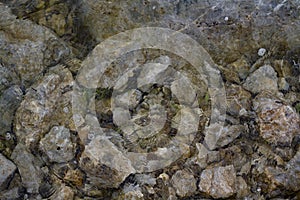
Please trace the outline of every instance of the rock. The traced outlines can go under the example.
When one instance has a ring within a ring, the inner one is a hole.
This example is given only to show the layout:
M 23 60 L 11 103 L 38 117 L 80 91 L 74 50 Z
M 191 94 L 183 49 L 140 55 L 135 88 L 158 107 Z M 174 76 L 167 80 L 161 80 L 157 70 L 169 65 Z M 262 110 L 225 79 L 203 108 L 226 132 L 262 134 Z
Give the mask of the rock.
M 243 198 L 247 197 L 249 195 L 250 191 L 250 189 L 246 182 L 241 176 L 237 176 L 236 179 L 236 190 L 237 192 L 236 197 L 240 199 Z
M 216 167 L 212 169 L 207 169 L 203 171 L 200 178 L 199 189 L 202 192 L 204 192 L 214 198 L 227 198 L 231 196 L 236 193 L 236 176 L 234 168 L 232 165 L 228 165 L 230 166 L 220 167 Z
M 57 189 L 57 191 L 48 199 L 53 200 L 68 200 L 73 199 L 75 195 L 73 190 L 70 187 L 63 184 Z
M 6 158 L 0 153 L 0 191 L 1 191 L 7 188 L 8 185 L 7 185 L 13 176 L 16 169 L 16 168 L 15 164 Z
M 236 139 L 245 129 L 246 128 L 242 125 L 228 125 L 224 126 L 218 123 L 217 123 L 210 125 L 210 127 L 205 129 L 205 136 L 204 140 L 209 150 L 213 150 L 219 147 L 222 147 L 227 145 Z
M 196 143 L 196 147 L 198 151 L 198 153 L 196 157 L 193 159 L 195 159 L 194 162 L 199 165 L 200 168 L 206 168 L 207 165 L 213 162 L 218 160 L 219 158 L 219 152 L 217 151 L 211 151 L 207 149 L 204 145 L 200 143 Z
M 247 76 L 248 72 L 250 69 L 250 65 L 246 58 L 244 56 L 239 59 L 235 61 L 234 62 L 229 64 L 227 68 L 231 71 L 233 71 L 237 73 L 239 78 L 239 79 L 244 80 Z M 226 79 L 227 80 L 230 80 L 232 78 L 228 77 L 228 79 L 227 79 L 227 76 Z
M 269 65 L 264 65 L 255 71 L 251 74 L 247 78 L 243 86 L 245 89 L 255 94 L 259 93 L 265 90 L 266 91 L 271 91 L 276 92 L 278 89 L 277 85 L 278 77 L 277 79 L 277 74 L 273 68 Z
M 283 103 L 278 99 L 269 95 L 263 93 L 254 99 L 254 109 L 258 116 L 259 133 L 261 137 L 271 144 L 276 146 L 279 145 L 290 146 L 293 139 L 295 135 L 299 134 L 300 122 L 299 116 L 295 110 L 290 106 Z
M 136 180 L 139 185 L 145 185 L 145 184 L 153 186 L 156 184 L 156 179 L 150 176 L 151 175 L 143 174 L 136 174 L 135 177 Z
M 2 92 L 9 87 L 13 85 L 20 85 L 20 82 L 18 77 L 15 72 L 14 72 L 10 70 L 6 67 L 4 67 L 1 63 L 0 66 L 0 97 L 2 93 Z
M 262 57 L 263 56 L 264 56 L 267 50 L 265 48 L 261 48 L 258 50 L 258 54 L 257 52 L 258 56 Z
M 25 145 L 19 143 L 15 148 L 13 152 L 11 157 L 13 161 L 14 161 L 18 168 L 18 170 L 21 176 L 22 182 L 28 193 L 31 193 L 36 194 L 39 192 L 39 188 L 42 182 L 42 172 L 40 168 L 41 164 L 39 160 L 32 154 L 27 150 Z
M 11 132 L 12 123 L 13 121 L 16 110 L 18 107 L 22 100 L 23 93 L 20 88 L 21 87 L 15 86 L 11 86 L 11 87 L 4 91 L 1 97 L 0 98 L 0 134 L 4 134 L 7 132 Z
M 123 200 L 123 199 L 128 200 L 143 200 L 144 198 L 144 194 L 143 196 L 142 189 L 138 186 L 140 185 L 135 185 L 129 184 L 131 185 L 125 185 L 124 190 L 123 188 L 124 197 L 120 196 L 119 197 L 118 199 Z
M 72 93 L 71 89 L 73 82 L 73 78 L 70 71 L 62 66 L 58 65 L 50 69 L 48 73 L 40 80 L 31 87 L 27 92 L 24 99 L 21 104 L 16 113 L 15 120 L 15 131 L 19 141 L 23 142 L 26 146 L 36 150 L 36 146 L 38 142 L 54 125 L 61 124 L 72 130 L 73 121 L 72 120 L 71 103 Z
M 51 31 L 28 20 L 16 19 L 16 16 L 12 15 L 10 9 L 2 4 L 0 4 L 0 12 L 2 13 L 0 19 L 0 25 L 1 29 L 0 34 L 0 57 L 7 66 L 9 66 L 15 70 L 21 78 L 22 82 L 28 87 L 37 77 L 39 75 L 47 68 L 47 66 L 56 64 L 64 57 L 70 55 L 70 51 L 65 43 L 54 35 Z
M 289 85 L 285 78 L 280 78 L 278 82 L 278 86 L 279 90 L 284 91 L 288 91 L 289 89 Z
M 102 188 L 111 188 L 115 187 L 116 188 L 124 181 L 126 177 L 135 172 L 135 169 L 131 166 L 131 162 L 116 148 L 116 146 L 107 139 L 100 136 L 96 136 L 90 143 L 86 145 L 80 159 L 80 166 L 87 174 L 87 178 L 92 184 L 97 185 Z
M 172 184 L 176 191 L 176 194 L 180 196 L 181 197 L 186 197 L 190 196 L 195 193 L 197 188 L 196 183 L 197 182 L 193 175 L 193 174 L 190 173 L 184 170 L 179 170 L 172 176 L 171 181 Z
M 63 126 L 54 126 L 50 131 L 40 142 L 40 147 L 43 152 L 47 155 L 51 163 L 52 162 L 59 162 L 57 163 L 63 162 L 67 162 L 73 159 L 75 155 L 75 147 L 71 140 L 70 136 L 71 137 L 69 129 L 68 129 Z
M 240 116 L 242 110 L 249 111 L 251 110 L 251 93 L 250 93 L 242 88 L 241 86 L 233 84 L 229 84 L 231 85 L 227 85 L 226 90 L 226 96 L 227 102 L 226 100 L 227 106 L 226 112 L 233 116 L 237 117 Z

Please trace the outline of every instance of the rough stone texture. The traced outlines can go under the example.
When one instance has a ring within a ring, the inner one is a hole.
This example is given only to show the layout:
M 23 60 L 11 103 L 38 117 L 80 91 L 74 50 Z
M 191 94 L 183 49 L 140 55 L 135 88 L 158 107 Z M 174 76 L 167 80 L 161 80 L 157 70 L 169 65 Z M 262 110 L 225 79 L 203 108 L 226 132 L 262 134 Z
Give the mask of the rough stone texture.
M 207 169 L 203 171 L 200 178 L 199 189 L 201 191 L 206 193 L 214 198 L 226 198 L 232 196 L 236 191 L 236 176 L 234 168 L 232 165 L 228 165 L 230 166 L 222 167 L 218 167 L 211 169 Z
M 198 153 L 194 159 L 193 158 L 193 162 L 194 162 L 199 165 L 200 168 L 204 168 L 208 166 L 207 165 L 215 161 L 218 161 L 219 157 L 220 156 L 218 151 L 211 151 L 206 148 L 203 144 L 199 143 L 197 143 L 196 146 Z
M 176 191 L 177 195 L 178 195 L 181 197 L 185 197 L 190 196 L 194 193 L 195 193 L 197 188 L 196 184 L 196 180 L 192 174 L 184 170 L 179 170 L 172 176 L 171 180 L 172 184 Z
M 0 191 L 1 191 L 6 188 L 8 183 L 11 179 L 12 178 L 14 173 L 16 169 L 16 168 L 15 164 L 11 162 L 11 161 L 6 158 L 0 153 Z
M 0 134 L 4 134 L 7 132 L 11 132 L 12 121 L 13 121 L 16 110 L 21 102 L 22 100 L 23 93 L 19 87 L 17 86 L 12 86 L 3 92 L 2 96 L 0 96 Z
M 121 199 L 128 200 L 143 200 L 144 198 L 144 196 L 141 189 L 137 184 L 136 186 L 131 184 L 130 185 L 126 185 L 123 190 L 124 196 L 123 198 L 123 196 L 119 196 L 118 200 L 123 200 Z
M 57 190 L 50 198 L 50 200 L 67 200 L 74 199 L 74 191 L 69 187 L 63 184 L 57 189 Z
M 204 140 L 210 150 L 214 150 L 215 148 L 222 147 L 230 143 L 236 139 L 245 129 L 246 128 L 242 125 L 227 125 L 225 126 L 221 124 L 217 123 L 215 123 L 205 130 L 205 136 Z
M 231 85 L 227 85 L 226 89 L 227 107 L 226 112 L 233 116 L 237 116 L 236 117 L 241 115 L 242 110 L 249 111 L 250 111 L 251 107 L 251 95 L 248 91 L 244 90 L 241 86 L 233 84 L 229 84 Z
M 255 71 L 251 74 L 247 78 L 243 86 L 245 89 L 255 94 L 256 94 L 263 91 L 271 91 L 276 92 L 278 89 L 277 85 L 278 77 L 277 79 L 277 74 L 273 68 L 269 65 L 264 65 Z
M 50 131 L 40 142 L 40 147 L 45 154 L 47 155 L 51 162 L 67 162 L 74 158 L 75 153 L 75 149 L 74 145 L 71 140 L 70 136 L 70 132 L 69 129 L 68 129 L 63 126 L 54 126 Z
M 89 144 L 85 146 L 85 149 L 81 156 L 80 161 L 80 165 L 83 170 L 87 173 L 87 178 L 90 182 L 103 188 L 112 187 L 118 187 L 125 179 L 130 174 L 135 172 L 135 169 L 131 166 L 131 162 L 107 139 L 100 136 L 93 139 Z
M 263 93 L 255 98 L 254 103 L 254 108 L 258 116 L 259 133 L 261 137 L 271 144 L 276 145 L 282 145 L 287 146 L 291 145 L 291 143 L 295 135 L 299 134 L 300 122 L 299 116 L 294 109 L 290 106 L 283 103 L 278 99 L 271 96 Z
M 2 92 L 10 86 L 17 84 L 19 84 L 19 78 L 17 77 L 16 73 L 10 70 L 6 67 L 4 67 L 1 63 L 0 65 L 0 94 L 1 96 Z
M 6 65 L 15 70 L 21 78 L 22 83 L 28 86 L 40 74 L 45 70 L 47 66 L 58 63 L 62 58 L 70 54 L 70 50 L 63 41 L 56 37 L 51 31 L 28 20 L 16 19 L 16 16 L 12 15 L 10 9 L 2 4 L 0 4 L 0 10 L 1 14 L 0 19 L 0 25 L 1 29 L 0 34 L 0 57 Z
M 73 83 L 73 78 L 70 71 L 62 66 L 59 65 L 50 69 L 48 74 L 46 74 L 43 78 L 33 85 L 31 89 L 26 93 L 25 97 L 17 111 L 16 116 L 15 131 L 19 140 L 26 144 L 26 146 L 34 149 L 38 142 L 50 129 L 53 125 L 62 124 L 68 128 L 72 129 L 71 97 L 72 94 L 71 87 Z
M 40 161 L 32 154 L 27 150 L 25 145 L 21 144 L 18 144 L 15 148 L 13 152 L 11 157 L 14 162 L 17 166 L 19 172 L 21 176 L 22 182 L 28 193 L 36 193 L 36 195 L 39 191 L 40 184 L 42 183 L 42 172 L 40 167 L 41 165 Z

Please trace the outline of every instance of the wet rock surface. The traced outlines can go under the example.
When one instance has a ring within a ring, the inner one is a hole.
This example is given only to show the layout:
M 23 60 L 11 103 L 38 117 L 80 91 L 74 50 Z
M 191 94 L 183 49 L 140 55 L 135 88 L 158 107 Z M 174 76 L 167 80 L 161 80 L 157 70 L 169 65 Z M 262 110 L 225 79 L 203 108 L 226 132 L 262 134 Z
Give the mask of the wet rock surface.
M 155 199 L 300 199 L 300 73 L 299 62 L 300 44 L 299 1 L 234 1 L 181 1 L 145 0 L 141 1 L 51 0 L 0 0 L 0 199 Z M 151 34 L 151 28 L 115 35 L 123 31 L 145 27 L 158 27 L 171 29 L 166 35 L 163 29 L 155 29 L 156 39 Z M 189 36 L 202 46 L 197 46 L 183 35 Z

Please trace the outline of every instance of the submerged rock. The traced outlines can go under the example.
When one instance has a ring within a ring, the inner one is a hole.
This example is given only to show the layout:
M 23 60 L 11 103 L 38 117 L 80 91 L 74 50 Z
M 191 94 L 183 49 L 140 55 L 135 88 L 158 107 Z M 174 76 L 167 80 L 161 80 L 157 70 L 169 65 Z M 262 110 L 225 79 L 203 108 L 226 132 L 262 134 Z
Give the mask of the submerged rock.
M 234 168 L 232 165 L 228 165 L 230 166 L 222 167 L 218 167 L 211 169 L 207 169 L 203 171 L 200 178 L 199 189 L 201 191 L 206 193 L 214 198 L 227 198 L 231 196 L 236 193 L 236 176 Z
M 15 164 L 6 158 L 0 153 L 0 191 L 4 190 L 9 185 L 7 185 L 13 176 L 16 169 L 16 168 Z

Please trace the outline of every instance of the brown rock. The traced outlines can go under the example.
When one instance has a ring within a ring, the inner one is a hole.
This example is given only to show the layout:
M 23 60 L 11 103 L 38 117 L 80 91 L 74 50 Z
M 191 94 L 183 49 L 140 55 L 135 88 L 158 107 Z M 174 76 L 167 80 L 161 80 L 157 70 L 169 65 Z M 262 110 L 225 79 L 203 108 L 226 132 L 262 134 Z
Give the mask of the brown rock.
M 261 137 L 271 144 L 289 146 L 291 143 L 295 135 L 299 134 L 300 124 L 300 120 L 299 116 L 294 109 L 290 106 L 283 103 L 278 99 L 269 95 L 265 94 L 261 94 L 255 98 L 254 103 L 254 108 L 258 116 L 259 133 Z

